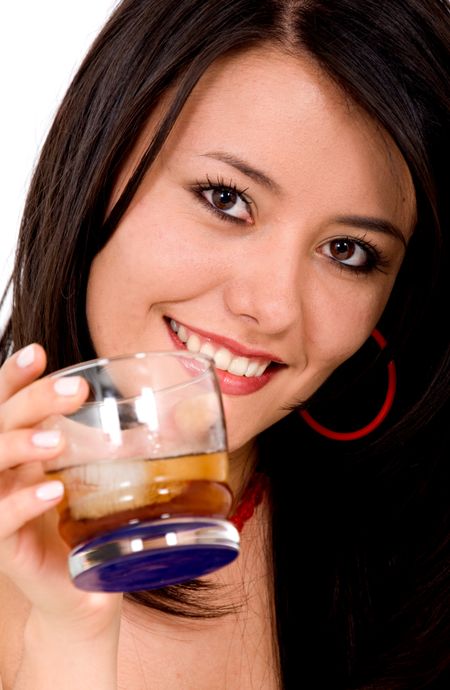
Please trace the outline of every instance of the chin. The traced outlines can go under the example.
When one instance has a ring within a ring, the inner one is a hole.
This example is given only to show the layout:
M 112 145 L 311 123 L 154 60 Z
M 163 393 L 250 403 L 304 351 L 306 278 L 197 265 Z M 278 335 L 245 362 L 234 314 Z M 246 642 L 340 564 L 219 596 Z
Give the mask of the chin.
M 238 451 L 250 444 L 263 432 L 266 427 L 262 428 L 253 428 L 245 429 L 239 428 L 239 423 L 236 424 L 237 428 L 236 429 L 232 423 L 227 424 L 227 429 L 228 451 L 231 453 Z

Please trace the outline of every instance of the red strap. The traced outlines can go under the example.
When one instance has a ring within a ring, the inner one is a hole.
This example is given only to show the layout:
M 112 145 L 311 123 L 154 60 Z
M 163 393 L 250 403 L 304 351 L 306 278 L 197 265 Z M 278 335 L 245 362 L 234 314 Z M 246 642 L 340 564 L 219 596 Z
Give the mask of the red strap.
M 252 517 L 257 506 L 262 502 L 267 486 L 267 476 L 261 473 L 255 473 L 250 480 L 240 501 L 234 513 L 227 519 L 241 532 L 246 522 Z

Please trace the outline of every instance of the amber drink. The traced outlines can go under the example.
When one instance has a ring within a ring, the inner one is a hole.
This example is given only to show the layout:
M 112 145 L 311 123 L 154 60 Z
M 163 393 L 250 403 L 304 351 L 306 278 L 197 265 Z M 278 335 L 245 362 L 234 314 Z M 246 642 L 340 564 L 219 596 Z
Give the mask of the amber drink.
M 47 474 L 62 481 L 65 487 L 64 500 L 58 505 L 60 534 L 72 550 L 69 557 L 69 570 L 75 584 L 82 589 L 109 591 L 130 591 L 160 587 L 203 575 L 227 564 L 239 554 L 239 537 L 233 525 L 226 520 L 233 499 L 228 483 L 228 463 L 225 428 L 220 393 L 212 361 L 208 357 L 184 352 L 165 353 L 146 353 L 93 361 L 59 372 L 57 376 L 82 375 L 88 381 L 91 391 L 89 400 L 72 416 L 48 418 L 44 427 L 62 429 L 67 442 L 63 455 L 45 466 Z

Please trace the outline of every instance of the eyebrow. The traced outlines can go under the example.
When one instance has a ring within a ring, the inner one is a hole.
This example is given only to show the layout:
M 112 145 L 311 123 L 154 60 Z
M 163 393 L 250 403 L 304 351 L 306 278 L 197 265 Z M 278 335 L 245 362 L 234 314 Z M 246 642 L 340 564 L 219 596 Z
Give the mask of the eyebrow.
M 219 151 L 215 151 L 202 154 L 203 157 L 211 158 L 225 163 L 233 167 L 259 184 L 278 194 L 281 194 L 281 187 L 264 172 L 254 167 L 244 160 L 238 157 L 228 153 Z
M 385 219 L 365 216 L 350 215 L 348 216 L 339 216 L 334 220 L 337 224 L 350 226 L 352 227 L 365 229 L 372 232 L 378 232 L 392 236 L 400 241 L 406 249 L 407 241 L 403 232 L 393 223 Z
M 261 185 L 278 194 L 281 194 L 281 187 L 264 172 L 254 167 L 244 160 L 232 154 L 220 151 L 213 151 L 201 155 L 205 157 L 220 161 L 233 167 Z M 400 241 L 406 249 L 407 242 L 403 233 L 396 225 L 385 219 L 365 216 L 353 215 L 347 216 L 340 216 L 334 220 L 337 224 L 350 226 L 356 228 L 361 228 L 373 232 L 378 232 L 392 236 Z

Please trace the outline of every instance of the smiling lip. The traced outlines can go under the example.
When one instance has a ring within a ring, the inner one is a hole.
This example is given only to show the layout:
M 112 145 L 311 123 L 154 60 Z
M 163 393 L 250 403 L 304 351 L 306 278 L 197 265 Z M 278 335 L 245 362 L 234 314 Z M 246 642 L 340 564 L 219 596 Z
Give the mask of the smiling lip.
M 220 388 L 223 394 L 234 395 L 247 395 L 256 392 L 265 386 L 276 374 L 281 368 L 270 367 L 260 376 L 249 378 L 234 375 L 229 372 L 216 368 L 215 370 L 219 382 Z
M 231 351 L 234 355 L 252 358 L 258 357 L 267 360 L 269 360 L 277 364 L 284 364 L 283 360 L 275 355 L 266 351 L 260 350 L 255 350 L 241 344 L 236 341 L 229 338 L 211 333 L 197 328 L 193 328 L 175 319 L 176 322 L 181 324 L 205 339 L 210 341 L 218 345 L 222 345 Z M 173 317 L 164 317 L 169 321 Z
M 246 395 L 256 392 L 265 386 L 281 369 L 280 360 L 271 363 L 261 376 L 248 377 L 235 375 L 229 372 L 215 367 L 215 371 L 220 387 L 222 393 L 230 395 Z M 207 332 L 196 329 L 191 329 L 197 333 L 217 344 L 223 345 L 234 351 L 240 356 L 258 356 L 266 359 L 270 359 L 271 355 L 265 352 L 252 350 L 239 345 L 235 341 L 225 338 L 218 337 L 217 339 Z M 166 321 L 167 330 L 172 341 L 178 350 L 187 350 L 186 345 L 182 342 L 171 328 L 168 321 Z

